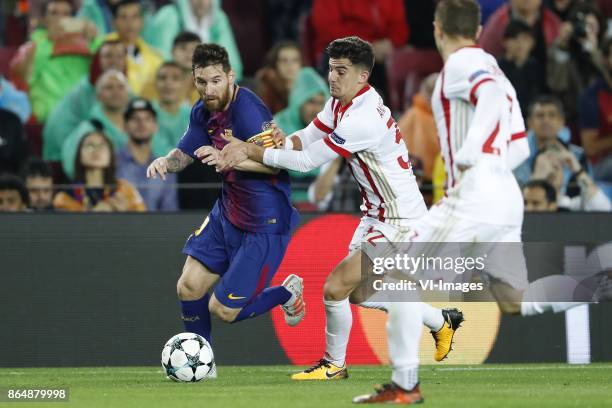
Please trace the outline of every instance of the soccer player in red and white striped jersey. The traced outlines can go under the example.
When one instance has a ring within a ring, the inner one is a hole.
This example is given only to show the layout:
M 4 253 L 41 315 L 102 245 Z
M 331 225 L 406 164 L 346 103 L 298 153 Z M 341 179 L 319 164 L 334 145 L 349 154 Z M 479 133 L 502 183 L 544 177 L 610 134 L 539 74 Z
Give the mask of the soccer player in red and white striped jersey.
M 329 80 L 331 97 L 321 113 L 305 128 L 288 137 L 284 149 L 265 149 L 260 146 L 235 141 L 224 148 L 218 166 L 220 170 L 231 167 L 248 157 L 269 166 L 307 172 L 341 156 L 345 158 L 361 192 L 363 217 L 349 246 L 349 254 L 328 276 L 324 289 L 324 301 L 326 313 L 326 353 L 316 366 L 292 376 L 293 380 L 327 380 L 347 377 L 345 358 L 352 320 L 348 296 L 362 283 L 361 268 L 361 243 L 374 245 L 379 242 L 395 242 L 410 229 L 411 225 L 426 213 L 426 208 L 411 168 L 407 149 L 390 111 L 374 88 L 367 84 L 374 61 L 372 45 L 356 37 L 348 37 L 333 41 L 329 46 Z M 457 319 L 462 319 L 461 313 L 453 309 L 442 311 L 424 303 L 414 302 L 410 304 L 418 318 L 436 334 L 436 357 L 439 361 L 449 353 L 453 330 L 448 315 L 452 312 Z M 387 305 L 350 298 L 365 307 L 384 309 Z M 402 383 L 408 391 L 415 385 Z

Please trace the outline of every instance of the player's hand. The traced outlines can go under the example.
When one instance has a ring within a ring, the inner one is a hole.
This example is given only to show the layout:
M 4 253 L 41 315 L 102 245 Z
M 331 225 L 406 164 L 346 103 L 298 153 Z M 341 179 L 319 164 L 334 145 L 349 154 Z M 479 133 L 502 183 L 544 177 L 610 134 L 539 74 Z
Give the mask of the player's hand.
M 219 172 L 222 172 L 233 168 L 244 161 L 248 159 L 248 147 L 247 143 L 239 141 L 237 140 L 227 144 L 222 150 L 216 167 Z
M 162 180 L 166 181 L 166 175 L 168 172 L 167 164 L 167 160 L 164 156 L 156 159 L 151 163 L 147 169 L 147 178 L 151 178 L 156 179 L 158 173 Z
M 220 151 L 215 148 L 211 146 L 203 146 L 199 148 L 193 154 L 203 163 L 212 166 L 216 166 L 219 160 Z
M 284 148 L 286 135 L 281 128 L 280 129 L 276 123 L 272 123 L 270 128 L 272 131 L 271 135 L 274 143 L 277 147 L 282 148 Z

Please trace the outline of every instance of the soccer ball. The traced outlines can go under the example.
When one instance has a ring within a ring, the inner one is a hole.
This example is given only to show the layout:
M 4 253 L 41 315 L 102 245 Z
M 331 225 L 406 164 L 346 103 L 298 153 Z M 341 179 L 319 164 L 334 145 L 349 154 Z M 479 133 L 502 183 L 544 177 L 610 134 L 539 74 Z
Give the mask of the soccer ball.
M 203 379 L 216 377 L 216 368 L 212 349 L 209 343 L 201 336 L 197 334 L 188 332 L 178 334 L 169 339 L 166 343 L 162 351 L 161 362 L 164 370 L 168 378 L 180 382 L 196 382 Z

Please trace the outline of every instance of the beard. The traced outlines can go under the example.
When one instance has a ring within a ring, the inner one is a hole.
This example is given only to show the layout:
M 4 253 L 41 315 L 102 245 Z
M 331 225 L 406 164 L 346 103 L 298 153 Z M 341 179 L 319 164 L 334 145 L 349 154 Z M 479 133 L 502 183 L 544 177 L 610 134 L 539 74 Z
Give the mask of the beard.
M 150 143 L 153 137 L 153 135 L 151 135 L 151 136 L 147 138 L 143 138 L 133 137 L 131 136 L 129 137 L 131 142 L 138 146 L 144 145 Z
M 215 97 L 212 99 L 208 99 L 202 98 L 206 107 L 208 111 L 215 112 L 222 111 L 225 107 L 229 101 L 230 95 L 230 87 L 228 86 L 220 97 Z

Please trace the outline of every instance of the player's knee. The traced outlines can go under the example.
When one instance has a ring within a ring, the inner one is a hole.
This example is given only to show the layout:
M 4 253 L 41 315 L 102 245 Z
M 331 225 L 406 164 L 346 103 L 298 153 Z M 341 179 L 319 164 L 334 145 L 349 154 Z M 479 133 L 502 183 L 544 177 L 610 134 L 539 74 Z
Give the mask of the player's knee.
M 339 301 L 345 299 L 349 294 L 345 288 L 337 280 L 331 279 L 330 280 L 329 276 L 324 285 L 324 299 L 327 300 Z
M 180 300 L 195 300 L 200 299 L 204 295 L 203 291 L 199 287 L 188 280 L 180 278 L 177 283 L 177 295 Z
M 521 303 L 519 302 L 514 302 L 509 301 L 505 302 L 498 302 L 499 307 L 502 313 L 512 315 L 516 315 L 521 313 Z

